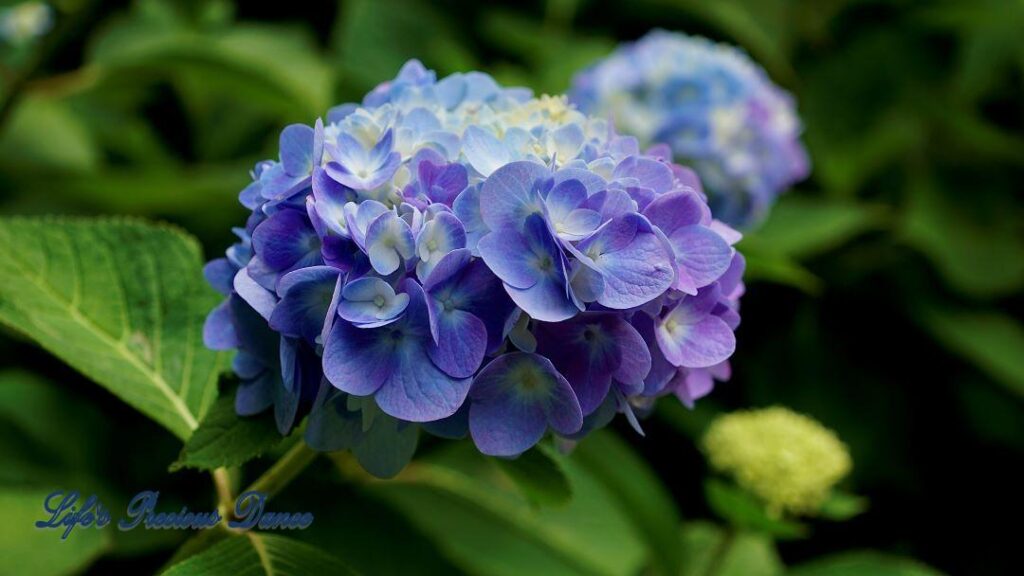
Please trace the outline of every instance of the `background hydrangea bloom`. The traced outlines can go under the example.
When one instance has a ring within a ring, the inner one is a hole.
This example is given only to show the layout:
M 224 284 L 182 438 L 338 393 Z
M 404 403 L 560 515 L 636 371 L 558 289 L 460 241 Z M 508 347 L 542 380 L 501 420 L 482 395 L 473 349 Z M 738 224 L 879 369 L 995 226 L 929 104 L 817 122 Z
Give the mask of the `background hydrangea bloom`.
M 773 84 L 763 70 L 738 48 L 680 34 L 656 30 L 635 43 L 624 45 L 609 57 L 575 76 L 569 97 L 586 113 L 607 115 L 623 133 L 637 136 L 643 144 L 662 143 L 669 145 L 677 160 L 694 168 L 700 176 L 716 217 L 735 225 L 747 225 L 765 213 L 779 193 L 807 176 L 809 169 L 808 157 L 799 139 L 801 128 L 791 96 Z
M 285 127 L 280 139 L 280 161 L 259 162 L 239 200 L 253 212 L 226 257 L 209 263 L 206 275 L 228 299 L 208 317 L 205 336 L 211 348 L 239 348 L 239 413 L 251 414 L 273 406 L 283 434 L 297 423 L 302 410 L 312 410 L 306 441 L 318 450 L 349 448 L 374 474 L 394 474 L 404 461 L 375 459 L 363 442 L 395 447 L 386 453 L 412 455 L 418 426 L 443 437 L 471 436 L 482 453 L 514 457 L 536 444 L 548 430 L 574 440 L 622 411 L 635 423 L 633 409 L 649 407 L 655 397 L 673 392 L 687 403 L 709 392 L 713 377 L 725 379 L 735 343 L 743 259 L 732 247 L 740 235 L 713 217 L 696 177 L 658 152 L 642 153 L 635 138 L 617 136 L 605 120 L 584 116 L 563 97 L 533 98 L 527 90 L 503 88 L 481 73 L 456 74 L 440 80 L 414 60 L 393 80 L 374 89 L 361 104 L 332 108 L 325 122 Z

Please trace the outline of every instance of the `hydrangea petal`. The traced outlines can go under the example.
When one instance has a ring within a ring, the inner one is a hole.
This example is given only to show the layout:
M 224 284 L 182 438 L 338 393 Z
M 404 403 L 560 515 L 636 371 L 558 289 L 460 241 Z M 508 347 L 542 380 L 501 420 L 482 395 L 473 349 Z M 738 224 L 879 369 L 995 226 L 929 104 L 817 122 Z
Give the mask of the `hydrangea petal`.
M 667 360 L 674 365 L 690 368 L 705 368 L 719 363 L 730 357 L 735 350 L 736 341 L 732 330 L 725 321 L 716 316 L 708 315 L 696 322 L 688 323 L 663 322 L 658 327 L 656 333 L 658 343 Z
M 570 385 L 547 359 L 535 354 L 517 352 L 500 356 L 491 362 L 478 374 L 473 383 L 469 416 L 470 432 L 475 444 L 484 454 L 500 456 L 515 456 L 527 450 L 539 441 L 549 424 L 560 433 L 574 433 L 582 427 L 583 416 Z
M 480 209 L 485 224 L 492 230 L 500 230 L 504 228 L 520 228 L 528 215 L 542 211 L 540 198 L 536 188 L 538 181 L 550 176 L 549 170 L 543 165 L 529 161 L 518 161 L 506 164 L 498 169 L 485 180 L 480 195 Z
M 582 243 L 579 248 L 593 260 L 595 267 L 602 275 L 605 285 L 604 291 L 597 301 L 604 306 L 615 309 L 626 309 L 640 306 L 665 292 L 674 280 L 673 267 L 670 256 L 647 222 L 640 215 L 627 215 L 611 221 Z
M 392 212 L 386 212 L 375 219 L 368 227 L 365 240 L 371 265 L 379 274 L 387 275 L 392 273 L 399 268 L 403 260 L 410 260 L 415 255 L 415 241 L 409 225 L 402 219 Z
M 274 309 L 269 320 L 271 328 L 288 336 L 304 338 L 311 342 L 322 332 L 327 312 L 331 304 L 340 272 L 334 268 L 326 266 L 317 266 L 297 270 L 285 275 L 279 283 L 278 290 L 282 297 Z
M 485 177 L 489 176 L 503 166 L 509 163 L 511 156 L 505 146 L 491 133 L 471 124 L 465 131 L 463 138 L 463 152 L 472 167 L 478 172 Z
M 314 138 L 314 129 L 302 124 L 293 124 L 286 127 L 280 135 L 280 154 L 281 162 L 287 174 L 294 176 L 310 174 L 313 168 Z
M 719 235 L 710 229 L 702 226 L 685 226 L 676 230 L 668 239 L 674 253 L 678 265 L 685 270 L 697 289 L 706 286 L 720 277 L 727 271 L 732 260 L 733 249 Z

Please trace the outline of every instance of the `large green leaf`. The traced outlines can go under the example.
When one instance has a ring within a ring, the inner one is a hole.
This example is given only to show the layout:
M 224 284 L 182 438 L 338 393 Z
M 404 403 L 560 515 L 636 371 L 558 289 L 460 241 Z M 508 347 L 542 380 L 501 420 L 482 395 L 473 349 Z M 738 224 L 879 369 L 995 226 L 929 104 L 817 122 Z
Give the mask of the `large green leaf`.
M 468 443 L 452 444 L 412 464 L 392 481 L 371 482 L 370 489 L 397 507 L 455 563 L 470 573 L 485 576 L 518 576 L 524 574 L 613 575 L 635 574 L 644 563 L 644 549 L 635 528 L 616 502 L 616 495 L 571 457 L 559 460 L 573 488 L 573 498 L 565 506 L 537 508 L 521 495 L 514 485 Z
M 674 538 L 680 519 L 675 503 L 652 469 L 618 437 L 609 431 L 597 431 L 589 436 L 577 446 L 572 459 L 597 478 L 616 496 L 616 501 L 623 513 L 631 519 L 636 530 L 642 535 L 657 574 L 674 575 L 679 571 L 682 559 Z
M 243 93 L 247 101 L 259 101 L 281 111 L 288 118 L 309 122 L 318 115 L 322 115 L 330 105 L 334 78 L 331 70 L 320 56 L 310 34 L 276 25 L 238 24 L 207 29 L 192 24 L 165 7 L 159 11 L 141 9 L 126 17 L 115 20 L 91 47 L 89 57 L 90 71 L 100 79 L 113 78 L 126 71 L 151 70 L 171 74 L 200 70 L 211 83 L 239 97 Z
M 784 573 L 784 568 L 771 540 L 764 535 L 727 529 L 705 522 L 685 523 L 682 533 L 682 550 L 685 557 L 685 563 L 679 576 L 775 576 Z
M 22 100 L 14 110 L 9 121 L 0 135 L 0 162 L 4 167 L 31 168 L 53 171 L 81 172 L 94 168 L 98 162 L 96 146 L 91 135 L 79 117 L 63 101 L 30 97 Z
M 912 560 L 873 551 L 859 551 L 857 552 L 847 552 L 813 561 L 790 568 L 787 574 L 791 576 L 861 576 L 865 575 L 878 576 L 941 576 L 940 572 Z
M 865 231 L 884 223 L 884 213 L 880 207 L 824 198 L 793 195 L 784 195 L 775 205 L 766 221 L 755 231 L 746 234 L 740 246 L 741 251 L 748 246 L 755 246 L 758 251 L 783 255 L 796 259 L 802 259 L 832 250 Z
M 249 417 L 240 417 L 235 410 L 233 394 L 225 394 L 214 405 L 185 444 L 178 460 L 171 465 L 171 472 L 186 467 L 209 470 L 221 467 L 238 466 L 251 459 L 259 456 L 281 444 L 282 438 L 276 427 L 274 420 L 269 414 Z
M 0 469 L 0 484 L 51 486 L 73 484 L 83 490 L 93 483 L 89 477 L 99 475 L 97 463 L 104 441 L 104 424 L 102 415 L 92 406 L 53 383 L 28 372 L 13 370 L 5 370 L 0 374 L 0 459 L 4 464 Z M 66 423 L 59 427 L 53 425 L 54 421 Z
M 907 240 L 927 256 L 951 286 L 970 296 L 989 297 L 1012 294 L 1024 284 L 1024 239 L 1018 225 L 1019 207 L 1008 201 L 1009 196 L 997 198 L 980 190 L 975 198 L 965 205 L 962 190 L 953 191 L 940 184 L 938 178 L 922 175 L 910 186 L 911 201 L 906 212 L 904 230 Z
M 509 478 L 515 482 L 523 495 L 537 506 L 563 504 L 571 500 L 572 488 L 559 462 L 541 447 L 536 447 L 514 459 L 496 458 L 492 460 Z
M 338 559 L 315 547 L 280 536 L 256 532 L 247 532 L 243 535 L 226 539 L 199 554 L 192 556 L 162 572 L 163 576 L 230 576 L 253 575 L 278 576 L 304 576 L 316 574 L 356 574 Z
M 217 378 L 227 357 L 204 348 L 200 331 L 206 314 L 218 299 L 202 278 L 200 248 L 192 238 L 173 228 L 130 220 L 92 220 L 57 218 L 7 218 L 0 221 L 0 299 L 0 321 L 32 339 L 180 437 L 186 439 L 215 400 Z
M 63 529 L 35 529 L 34 522 L 50 518 L 43 506 L 44 500 L 53 490 L 49 488 L 7 488 L 0 489 L 0 507 L 4 512 L 4 521 L 0 523 L 0 565 L 7 574 L 31 574 L 35 576 L 56 576 L 78 573 L 99 556 L 110 544 L 110 526 L 102 529 L 80 527 L 71 532 L 66 540 L 62 540 Z
M 412 58 L 419 58 L 429 67 L 437 68 L 440 74 L 474 69 L 476 56 L 461 43 L 465 35 L 451 29 L 450 20 L 428 3 L 405 0 L 382 2 L 374 0 L 349 0 L 339 12 L 331 41 L 346 75 L 346 97 L 359 100 L 362 94 L 376 84 L 394 77 L 405 62 Z
M 924 324 L 940 342 L 950 350 L 975 364 L 981 370 L 1019 396 L 1024 397 L 1024 328 L 1011 317 L 992 312 L 963 312 L 934 308 L 922 310 L 921 319 Z

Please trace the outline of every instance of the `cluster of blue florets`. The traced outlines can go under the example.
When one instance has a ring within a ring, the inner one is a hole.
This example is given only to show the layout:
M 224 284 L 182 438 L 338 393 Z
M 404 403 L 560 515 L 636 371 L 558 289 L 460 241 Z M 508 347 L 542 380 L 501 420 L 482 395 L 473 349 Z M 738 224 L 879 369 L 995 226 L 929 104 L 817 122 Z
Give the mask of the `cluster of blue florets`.
M 702 38 L 656 30 L 635 43 L 625 45 L 605 59 L 575 76 L 569 97 L 585 113 L 609 116 L 621 132 L 638 137 L 642 143 L 664 143 L 670 146 L 677 160 L 693 168 L 701 178 L 716 217 L 739 227 L 758 221 L 780 193 L 808 175 L 809 160 L 800 140 L 802 130 L 791 96 L 773 84 L 763 69 L 739 49 Z
M 744 261 L 733 245 L 741 235 L 713 218 L 695 173 L 672 162 L 664 147 L 641 152 L 636 138 L 617 136 L 606 121 L 579 113 L 564 97 L 533 97 L 528 90 L 503 88 L 484 73 L 455 74 L 440 80 L 414 60 L 393 80 L 374 89 L 361 104 L 336 107 L 312 126 L 291 125 L 281 133 L 279 160 L 259 162 L 239 200 L 252 213 L 225 257 L 208 263 L 205 275 L 227 298 L 207 319 L 204 337 L 210 348 L 237 350 L 233 367 L 241 382 L 236 399 L 237 412 L 247 416 L 272 408 L 281 432 L 286 434 L 308 410 L 306 442 L 321 450 L 351 449 L 374 474 L 393 474 L 413 452 L 419 428 L 444 437 L 469 436 L 486 455 L 514 456 L 532 447 L 548 432 L 573 440 L 624 412 L 635 425 L 634 411 L 648 409 L 655 398 L 672 392 L 688 405 L 711 389 L 713 380 L 728 378 L 728 360 L 734 349 Z

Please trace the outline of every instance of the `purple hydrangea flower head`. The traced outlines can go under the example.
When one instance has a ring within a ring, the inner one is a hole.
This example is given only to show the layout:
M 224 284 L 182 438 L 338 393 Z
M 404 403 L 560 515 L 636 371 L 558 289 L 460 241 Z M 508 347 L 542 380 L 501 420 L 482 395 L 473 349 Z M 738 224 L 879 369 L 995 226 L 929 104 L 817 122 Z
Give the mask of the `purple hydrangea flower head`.
M 292 125 L 281 134 L 279 160 L 259 162 L 239 200 L 252 214 L 225 257 L 207 264 L 206 277 L 227 299 L 208 317 L 203 336 L 210 347 L 238 350 L 234 368 L 241 381 L 235 407 L 247 416 L 272 408 L 283 434 L 308 414 L 306 442 L 320 450 L 350 449 L 372 474 L 394 475 L 413 453 L 420 430 L 450 439 L 468 435 L 483 453 L 514 458 L 549 434 L 575 441 L 623 412 L 638 429 L 637 416 L 659 396 L 674 394 L 689 406 L 727 376 L 742 289 L 743 259 L 733 247 L 741 235 L 715 218 L 695 173 L 673 163 L 663 146 L 643 153 L 636 138 L 618 136 L 606 120 L 581 114 L 563 97 L 533 97 L 527 90 L 503 88 L 484 73 L 457 74 L 441 79 L 414 60 L 358 104 L 338 106 L 311 126 Z
M 746 226 L 758 221 L 780 193 L 809 174 L 809 159 L 800 139 L 801 127 L 792 97 L 771 82 L 765 71 L 739 49 L 700 38 L 658 30 L 624 47 L 576 76 L 569 96 L 584 112 L 609 116 L 622 132 L 636 136 L 643 143 L 665 143 L 677 159 L 694 168 L 700 177 L 716 217 L 733 225 Z

